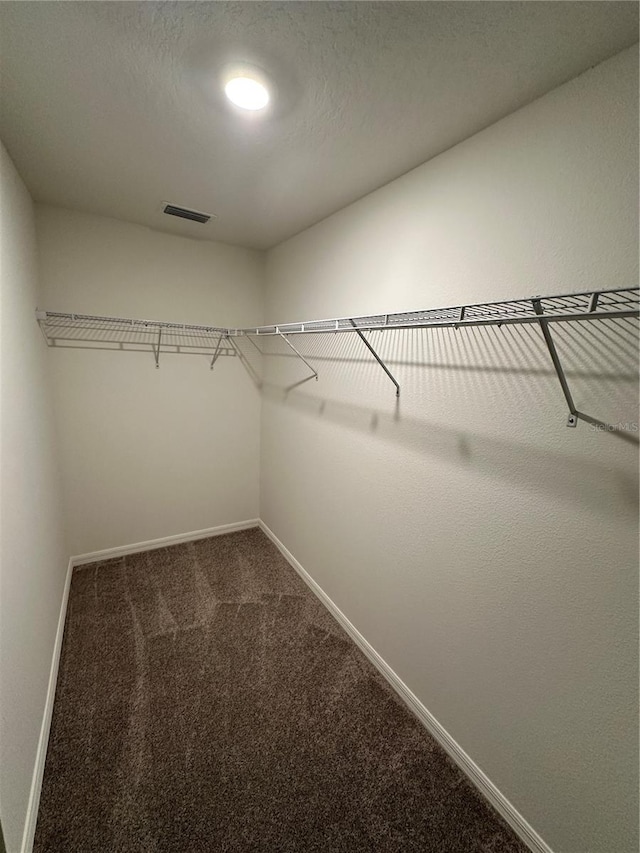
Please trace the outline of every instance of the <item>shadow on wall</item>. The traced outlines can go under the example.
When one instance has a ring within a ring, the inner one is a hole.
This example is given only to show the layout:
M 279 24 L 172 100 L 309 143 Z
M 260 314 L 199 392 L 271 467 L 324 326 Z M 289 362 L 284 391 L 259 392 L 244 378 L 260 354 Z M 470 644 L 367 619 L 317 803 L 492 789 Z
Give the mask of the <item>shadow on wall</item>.
M 555 324 L 553 334 L 577 408 L 616 427 L 607 436 L 575 434 L 598 429 L 582 422 L 576 430 L 564 427 L 568 410 L 542 335 L 535 325 L 417 329 L 367 333 L 369 340 L 401 385 L 401 397 L 395 398 L 395 388 L 356 334 L 291 335 L 291 340 L 320 376 L 288 390 L 310 371 L 279 337 L 266 337 L 261 340 L 238 339 L 245 365 L 250 364 L 250 375 L 267 401 L 400 445 L 414 453 L 503 478 L 594 510 L 619 515 L 621 503 L 632 518 L 638 513 L 637 437 L 638 411 L 638 321 L 622 319 Z M 558 442 L 571 441 L 566 453 L 558 450 Z M 592 439 L 593 451 L 584 445 Z

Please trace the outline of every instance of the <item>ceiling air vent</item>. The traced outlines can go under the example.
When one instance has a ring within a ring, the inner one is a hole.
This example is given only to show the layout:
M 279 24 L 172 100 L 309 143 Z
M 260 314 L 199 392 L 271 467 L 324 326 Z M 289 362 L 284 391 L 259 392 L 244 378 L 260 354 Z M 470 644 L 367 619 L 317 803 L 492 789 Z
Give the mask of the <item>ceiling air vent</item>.
M 167 203 L 163 208 L 163 212 L 166 214 L 194 221 L 203 224 L 208 222 L 212 218 L 210 214 L 203 213 Z

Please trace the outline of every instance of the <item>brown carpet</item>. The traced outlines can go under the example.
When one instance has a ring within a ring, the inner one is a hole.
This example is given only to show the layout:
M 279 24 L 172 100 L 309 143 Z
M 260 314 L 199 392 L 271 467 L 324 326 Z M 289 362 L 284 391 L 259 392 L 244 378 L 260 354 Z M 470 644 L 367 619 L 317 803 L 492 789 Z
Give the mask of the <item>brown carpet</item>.
M 436 744 L 261 531 L 255 529 L 80 567 L 73 575 L 57 691 L 34 849 L 35 853 L 227 853 L 311 851 L 458 853 L 526 853 L 523 845 Z

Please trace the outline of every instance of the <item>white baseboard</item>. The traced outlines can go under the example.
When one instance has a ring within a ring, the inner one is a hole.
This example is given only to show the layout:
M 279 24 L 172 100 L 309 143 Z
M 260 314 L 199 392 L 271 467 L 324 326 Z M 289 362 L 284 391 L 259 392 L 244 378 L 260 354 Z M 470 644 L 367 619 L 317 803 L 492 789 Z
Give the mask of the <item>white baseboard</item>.
M 178 534 L 138 543 L 106 549 L 75 556 L 70 559 L 74 567 L 94 562 L 120 557 L 126 555 L 160 548 L 181 543 L 202 539 L 237 531 L 258 527 L 259 519 L 253 519 L 240 522 L 232 523 L 182 534 Z
M 437 740 L 447 753 L 480 791 L 529 848 L 536 853 L 554 853 L 551 849 L 525 819 L 438 721 L 354 626 L 325 592 L 313 579 L 264 522 L 260 519 L 259 526 L 280 551 L 295 570 L 336 619 L 362 651 L 433 737 Z
M 50 672 L 41 728 L 39 737 L 26 817 L 21 848 L 21 853 L 32 853 L 48 744 L 56 689 L 57 680 L 71 580 L 73 569 L 73 563 L 70 558 L 68 565 L 62 597 L 53 650 Z

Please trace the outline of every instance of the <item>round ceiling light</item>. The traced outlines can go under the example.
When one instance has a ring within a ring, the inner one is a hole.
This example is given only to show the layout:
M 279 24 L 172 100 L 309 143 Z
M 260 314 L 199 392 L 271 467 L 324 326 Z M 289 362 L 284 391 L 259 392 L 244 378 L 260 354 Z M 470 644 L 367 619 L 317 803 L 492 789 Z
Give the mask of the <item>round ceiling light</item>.
M 255 78 L 243 75 L 239 75 L 228 80 L 224 87 L 226 97 L 234 104 L 242 109 L 252 111 L 256 111 L 264 109 L 268 104 L 270 99 L 270 95 L 266 86 Z

